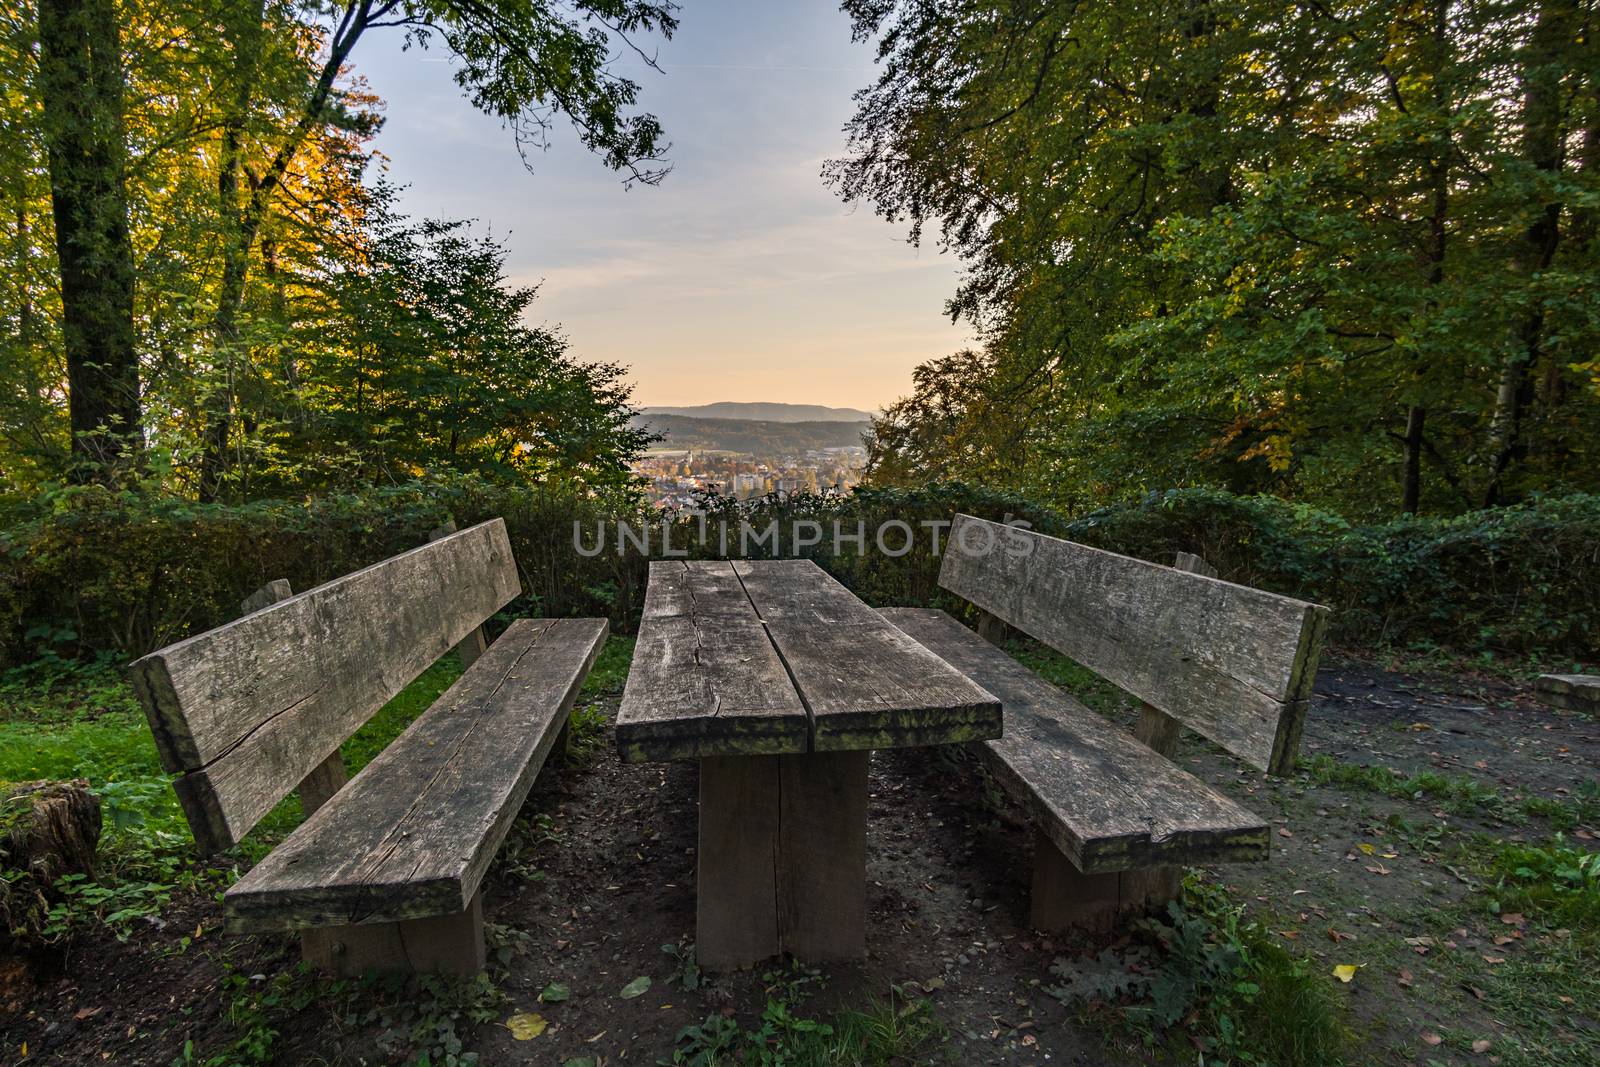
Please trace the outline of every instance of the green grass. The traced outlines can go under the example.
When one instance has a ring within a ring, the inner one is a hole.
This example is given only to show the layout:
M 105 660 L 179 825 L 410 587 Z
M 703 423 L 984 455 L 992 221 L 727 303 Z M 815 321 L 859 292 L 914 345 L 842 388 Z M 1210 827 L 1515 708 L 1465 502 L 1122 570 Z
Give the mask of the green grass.
M 1466 850 L 1467 865 L 1482 881 L 1481 893 L 1493 915 L 1517 913 L 1553 928 L 1565 928 L 1600 938 L 1600 853 L 1572 847 L 1559 837 L 1545 845 L 1487 839 L 1477 843 Z
M 732 1067 L 737 1064 L 767 1067 L 880 1067 L 933 1061 L 932 1051 L 945 1034 L 928 1001 L 907 999 L 892 991 L 890 997 L 862 1011 L 844 1011 L 825 1021 L 802 1014 L 785 999 L 771 999 L 757 1024 L 746 1029 L 734 1019 L 715 1014 L 682 1030 L 672 1056 L 661 1063 L 691 1067 Z
M 76 878 L 64 883 L 65 901 L 46 911 L 37 894 L 28 892 L 22 872 L 7 869 L 0 891 L 0 917 L 25 936 L 56 940 L 83 925 L 103 922 L 121 937 L 137 918 L 158 914 L 178 887 L 215 889 L 214 880 L 231 877 L 229 856 L 257 860 L 303 819 L 297 798 L 287 797 L 216 867 L 196 866 L 193 839 L 131 687 L 108 661 L 82 665 L 57 660 L 10 671 L 0 682 L 0 782 L 84 779 L 101 800 L 104 828 L 98 851 L 98 885 Z M 448 654 L 375 714 L 341 749 L 352 773 L 359 770 L 437 698 L 461 672 L 457 658 Z
M 1116 711 L 1128 698 L 1118 688 L 1069 658 L 1038 642 L 1025 638 L 1017 638 L 1007 642 L 1005 649 L 1008 654 L 1046 680 L 1068 692 L 1090 708 L 1103 712 Z
M 0 782 L 84 779 L 101 799 L 105 828 L 100 847 L 100 886 L 68 883 L 68 900 L 54 921 L 39 915 L 25 919 L 14 900 L 12 923 L 50 928 L 51 938 L 68 932 L 77 923 L 112 920 L 119 929 L 137 917 L 157 913 L 175 887 L 203 877 L 194 866 L 193 838 L 171 787 L 172 776 L 164 772 L 142 710 L 121 671 L 105 658 L 86 665 L 49 657 L 0 676 Z M 340 748 L 352 776 L 365 766 L 446 690 L 461 673 L 458 657 L 448 653 L 384 706 Z M 582 751 L 597 746 L 607 718 L 593 700 L 621 692 L 631 660 L 633 639 L 612 636 L 583 687 L 582 702 L 573 712 L 573 738 Z M 218 875 L 225 878 L 229 857 L 256 861 L 297 826 L 303 817 L 297 797 L 290 796 L 277 805 L 224 860 Z M 21 872 L 6 872 L 8 888 L 20 884 Z
M 1507 796 L 1474 778 L 1424 771 L 1408 777 L 1381 766 L 1346 763 L 1325 754 L 1299 761 L 1297 769 L 1317 783 L 1370 792 L 1402 800 L 1425 800 L 1453 814 L 1486 817 L 1516 824 L 1534 818 L 1545 819 L 1553 830 L 1563 831 L 1600 822 L 1600 786 L 1592 781 L 1581 783 L 1577 795 L 1570 800 L 1536 796 Z
M 630 666 L 635 644 L 635 638 L 613 634 L 608 639 L 582 688 L 582 698 L 618 695 L 623 691 Z

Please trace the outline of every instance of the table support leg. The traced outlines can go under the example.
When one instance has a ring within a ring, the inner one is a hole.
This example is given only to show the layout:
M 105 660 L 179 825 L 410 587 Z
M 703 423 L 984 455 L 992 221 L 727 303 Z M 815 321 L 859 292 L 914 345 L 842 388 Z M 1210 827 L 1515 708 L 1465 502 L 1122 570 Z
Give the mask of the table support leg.
M 869 752 L 853 751 L 781 756 L 778 891 L 778 927 L 783 950 L 808 963 L 861 958 L 865 951 L 865 832 Z
M 869 753 L 863 751 L 775 756 L 711 757 L 701 759 L 696 943 L 699 964 L 713 971 L 745 968 L 784 952 L 808 962 L 862 958 L 865 947 L 865 827 Z
M 701 758 L 699 778 L 699 819 L 696 954 L 700 964 L 710 970 L 743 969 L 780 952 L 777 918 L 776 869 L 778 854 L 779 756 L 720 756 Z

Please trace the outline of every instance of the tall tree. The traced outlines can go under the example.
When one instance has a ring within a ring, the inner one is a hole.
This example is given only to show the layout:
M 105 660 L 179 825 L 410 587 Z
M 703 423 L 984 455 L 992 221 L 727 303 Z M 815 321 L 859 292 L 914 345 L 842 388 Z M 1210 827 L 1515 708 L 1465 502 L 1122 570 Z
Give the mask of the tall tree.
M 560 3 L 501 3 L 453 0 L 353 0 L 335 5 L 323 63 L 303 95 L 288 108 L 288 126 L 260 130 L 265 165 L 242 183 L 237 174 L 242 147 L 223 151 L 218 186 L 225 235 L 224 272 L 212 324 L 218 364 L 206 403 L 200 494 L 212 500 L 221 490 L 227 467 L 240 356 L 237 321 L 260 229 L 286 174 L 312 133 L 340 107 L 339 77 L 360 40 L 372 29 L 397 28 L 422 47 L 441 42 L 457 59 L 456 80 L 477 108 L 502 119 L 512 128 L 519 147 L 544 143 L 555 115 L 565 115 L 577 130 L 581 143 L 634 181 L 652 184 L 663 178 L 661 126 L 653 116 L 626 114 L 636 102 L 640 86 L 610 69 L 614 47 L 633 47 L 636 34 L 657 31 L 669 38 L 677 26 L 674 0 L 566 0 Z M 241 16 L 228 24 L 237 65 L 233 81 L 238 105 L 227 127 L 241 143 L 252 73 L 267 35 L 256 16 L 271 17 L 277 8 L 260 0 L 234 0 Z
M 879 37 L 880 77 L 858 94 L 848 155 L 825 171 L 839 192 L 909 224 L 914 241 L 929 226 L 969 267 L 947 310 L 974 322 L 988 357 L 982 380 L 959 391 L 1003 398 L 1023 424 L 1017 464 L 997 471 L 1015 487 L 1042 486 L 1062 503 L 1195 482 L 1309 498 L 1361 515 L 1470 507 L 1543 489 L 1600 488 L 1600 469 L 1581 456 L 1600 446 L 1600 391 L 1592 387 L 1600 271 L 1589 239 L 1561 240 L 1562 221 L 1587 235 L 1600 177 L 1587 152 L 1597 114 L 1591 0 L 1374 0 L 1288 6 L 1266 0 L 1092 4 L 1038 0 L 845 0 L 860 35 Z M 949 436 L 950 451 L 912 465 L 961 474 L 989 461 Z
M 38 78 L 49 167 L 57 255 L 60 268 L 63 337 L 67 371 L 75 477 L 94 477 L 141 451 L 142 437 L 134 306 L 135 273 L 125 184 L 126 136 L 123 106 L 124 78 L 115 0 L 38 0 Z

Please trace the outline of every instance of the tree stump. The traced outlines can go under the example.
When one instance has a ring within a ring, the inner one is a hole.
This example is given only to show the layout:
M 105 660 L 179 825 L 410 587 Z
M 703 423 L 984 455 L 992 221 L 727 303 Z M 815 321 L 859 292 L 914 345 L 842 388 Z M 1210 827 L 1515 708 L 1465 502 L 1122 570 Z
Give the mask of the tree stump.
M 26 871 L 46 893 L 56 880 L 65 874 L 78 873 L 94 878 L 97 846 L 102 826 L 100 799 L 91 792 L 85 779 L 63 782 L 44 781 L 0 784 L 0 859 L 6 867 Z

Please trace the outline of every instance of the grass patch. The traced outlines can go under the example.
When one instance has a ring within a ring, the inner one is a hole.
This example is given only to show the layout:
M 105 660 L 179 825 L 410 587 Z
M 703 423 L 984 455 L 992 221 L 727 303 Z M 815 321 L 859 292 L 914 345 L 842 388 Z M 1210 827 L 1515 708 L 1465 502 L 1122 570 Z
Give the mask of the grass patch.
M 7 868 L 3 874 L 11 927 L 47 941 L 59 940 L 84 925 L 102 924 L 124 937 L 133 921 L 159 914 L 175 890 L 220 889 L 232 877 L 233 860 L 258 860 L 303 819 L 297 798 L 287 797 L 231 852 L 212 865 L 196 864 L 193 837 L 161 764 L 142 710 L 122 674 L 104 660 L 84 665 L 62 660 L 43 660 L 0 676 L 0 782 L 85 779 L 101 800 L 105 826 L 98 851 L 98 883 L 74 877 L 57 887 L 64 899 L 43 913 L 39 893 L 27 890 L 25 873 Z M 387 704 L 341 747 L 352 774 L 368 763 L 460 675 L 459 659 L 448 654 Z
M 593 668 L 585 680 L 581 692 L 583 698 L 617 695 L 623 691 L 630 667 L 635 644 L 635 638 L 613 634 L 608 638 L 599 655 Z
M 1427 771 L 1411 776 L 1403 776 L 1385 767 L 1345 763 L 1325 754 L 1299 761 L 1298 769 L 1318 784 L 1333 785 L 1376 793 L 1396 799 L 1431 799 L 1444 809 L 1457 814 L 1487 815 L 1498 818 L 1510 818 L 1512 806 L 1498 791 L 1471 778 L 1445 775 Z
M 1600 934 L 1600 852 L 1577 849 L 1558 837 L 1546 846 L 1502 841 L 1488 841 L 1468 851 L 1474 870 L 1483 879 L 1482 893 L 1492 914 L 1518 913 L 1552 926 Z
M 672 1056 L 658 1061 L 662 1064 L 690 1067 L 719 1067 L 736 1064 L 780 1067 L 889 1067 L 901 1064 L 931 1062 L 930 1049 L 942 1039 L 945 1030 L 935 1018 L 928 1001 L 903 998 L 896 990 L 889 998 L 862 1011 L 845 1011 L 824 1022 L 799 1013 L 784 999 L 771 999 L 757 1024 L 747 1029 L 734 1019 L 715 1014 L 680 1031 Z
M 1473 778 L 1425 771 L 1407 777 L 1381 766 L 1346 763 L 1326 754 L 1298 761 L 1297 769 L 1316 783 L 1365 791 L 1401 800 L 1425 800 L 1452 814 L 1486 817 L 1517 824 L 1535 818 L 1543 819 L 1556 831 L 1568 831 L 1577 827 L 1600 823 L 1600 783 L 1591 780 L 1580 783 L 1576 795 L 1570 800 L 1536 796 L 1507 796 Z
M 1069 693 L 1090 708 L 1103 713 L 1116 711 L 1127 699 L 1121 690 L 1092 671 L 1041 643 L 1027 638 L 1014 638 L 1006 643 L 1005 652 L 1046 680 Z

